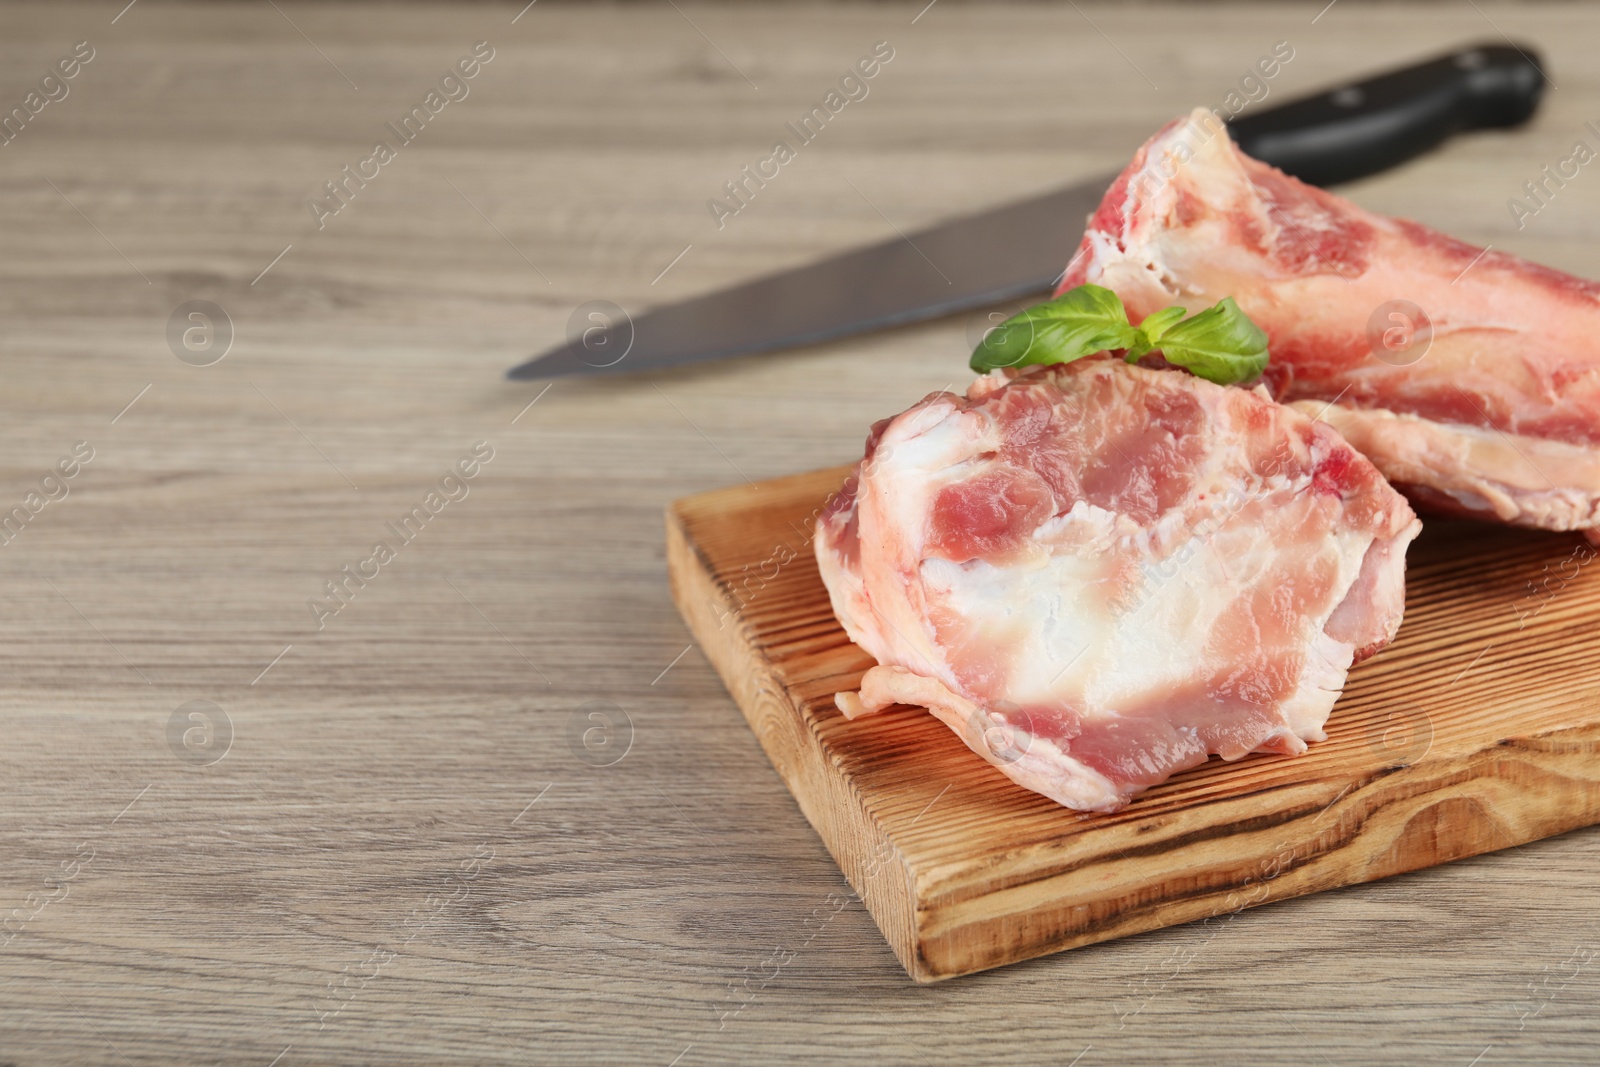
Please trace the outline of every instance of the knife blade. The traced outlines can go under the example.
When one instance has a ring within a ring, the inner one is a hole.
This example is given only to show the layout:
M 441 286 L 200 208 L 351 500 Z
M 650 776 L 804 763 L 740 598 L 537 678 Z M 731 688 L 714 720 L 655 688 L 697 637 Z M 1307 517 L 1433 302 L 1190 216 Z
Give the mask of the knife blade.
M 577 321 L 567 342 L 508 371 L 513 380 L 651 370 L 805 345 L 875 329 L 902 325 L 1048 291 L 1061 276 L 1084 225 L 1116 174 L 1112 173 L 1048 193 L 969 215 L 639 315 L 601 315 Z M 1396 165 L 1465 130 L 1518 125 L 1533 115 L 1546 82 L 1533 48 L 1511 44 L 1469 46 L 1417 64 L 1234 119 L 1229 131 L 1242 150 L 1316 185 L 1352 180 Z

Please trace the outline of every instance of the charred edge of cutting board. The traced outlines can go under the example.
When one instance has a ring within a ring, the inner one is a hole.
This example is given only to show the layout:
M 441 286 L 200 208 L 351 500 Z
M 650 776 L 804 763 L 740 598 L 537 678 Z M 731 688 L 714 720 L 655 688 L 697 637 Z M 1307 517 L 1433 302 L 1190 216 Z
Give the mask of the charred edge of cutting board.
M 1330 889 L 1373 881 L 1535 841 L 1600 822 L 1600 722 L 1488 743 L 1468 755 L 1389 768 L 1354 785 L 1323 813 L 1303 814 L 1271 830 L 1224 824 L 1219 835 L 1164 852 L 1165 882 L 1159 873 L 1142 886 L 1094 895 L 1094 864 L 943 905 L 930 901 L 918 911 L 918 951 L 930 976 L 947 978 L 1185 922 L 1228 920 L 1247 908 Z M 1247 856 L 1204 847 L 1236 844 L 1245 837 L 1257 837 L 1263 847 Z M 1105 857 L 1102 865 L 1117 866 L 1120 857 Z
M 911 870 L 850 779 L 833 771 L 834 759 L 795 696 L 779 681 L 772 665 L 733 605 L 732 592 L 686 527 L 689 521 L 679 500 L 666 511 L 666 552 L 672 598 L 797 804 L 875 920 L 902 966 L 917 981 L 933 981 L 917 954 Z

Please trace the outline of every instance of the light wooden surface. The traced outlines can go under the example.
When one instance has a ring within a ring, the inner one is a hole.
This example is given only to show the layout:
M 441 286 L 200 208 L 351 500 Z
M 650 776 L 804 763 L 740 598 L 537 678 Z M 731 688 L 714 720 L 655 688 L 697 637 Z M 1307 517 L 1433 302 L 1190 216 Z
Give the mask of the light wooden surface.
M 1352 671 L 1322 741 L 1298 758 L 1250 757 L 1231 764 L 1215 759 L 1152 788 L 1110 816 L 1071 811 L 1008 780 L 923 709 L 902 708 L 846 722 L 833 701 L 875 663 L 839 626 L 803 531 L 838 491 L 851 467 L 839 467 L 699 494 L 674 502 L 667 514 L 667 561 L 675 602 L 778 771 L 912 978 L 927 983 L 1184 922 L 1227 923 L 1244 909 L 1517 846 L 1600 822 L 1600 632 L 1582 624 L 1600 612 L 1596 550 L 1582 538 L 1445 520 L 1430 523 L 1407 554 L 1407 618 L 1397 641 Z M 1549 590 L 1506 613 L 1534 559 L 1553 575 Z M 1462 656 L 1492 646 L 1503 654 L 1495 670 L 1463 670 Z
M 1582 832 L 1380 883 L 1244 912 L 1225 924 L 1173 928 L 924 989 L 909 982 L 679 620 L 666 586 L 660 513 L 674 497 L 854 459 L 869 422 L 963 376 L 962 321 L 648 378 L 559 383 L 517 419 L 541 387 L 502 382 L 504 367 L 562 335 L 573 307 L 596 298 L 639 308 L 1121 164 L 1147 131 L 1194 103 L 1216 101 L 1278 39 L 1298 50 L 1271 90 L 1282 95 L 1504 30 L 1543 45 L 1559 87 L 1529 130 L 1475 138 L 1350 191 L 1365 204 L 1600 277 L 1600 179 L 1586 172 L 1518 233 L 1504 203 L 1595 116 L 1600 14 L 1581 6 L 1335 4 L 1229 7 L 1051 7 L 879 6 L 625 6 L 479 5 L 164 5 L 112 2 L 0 8 L 0 101 L 18 102 L 74 41 L 91 40 L 97 56 L 0 156 L 0 502 L 9 510 L 80 439 L 96 457 L 0 554 L 0 894 L 27 919 L 0 950 L 0 1063 L 621 1063 L 1158 1063 L 1587 1063 L 1599 1036 L 1600 834 Z M 897 52 L 871 89 L 719 233 L 703 203 L 880 38 Z M 482 38 L 498 50 L 478 79 L 319 233 L 304 203 Z M 496 451 L 470 488 L 318 634 L 307 604 L 480 439 Z M 178 362 L 164 339 L 168 314 L 191 298 L 224 305 L 238 334 L 227 358 L 203 369 Z M 212 700 L 232 722 L 232 749 L 209 767 L 179 758 L 167 737 L 176 708 Z M 589 701 L 618 704 L 632 723 L 622 760 L 568 743 Z M 1503 650 L 1462 647 L 1462 668 L 1489 675 L 1505 666 Z

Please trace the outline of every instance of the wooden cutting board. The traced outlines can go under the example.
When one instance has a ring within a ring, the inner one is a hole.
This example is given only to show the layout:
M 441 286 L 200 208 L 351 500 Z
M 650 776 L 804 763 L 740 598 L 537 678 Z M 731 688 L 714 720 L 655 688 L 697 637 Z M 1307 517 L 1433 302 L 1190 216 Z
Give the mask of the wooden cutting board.
M 1329 739 L 1299 757 L 1251 756 L 1230 764 L 1215 759 L 1150 790 L 1116 815 L 1076 813 L 1011 783 L 923 709 L 899 709 L 847 723 L 832 704 L 836 691 L 854 688 L 873 660 L 849 641 L 833 615 L 810 548 L 811 523 L 849 469 L 837 468 L 682 498 L 667 510 L 667 560 L 676 603 L 780 774 L 914 980 L 933 981 L 1162 926 L 1228 915 L 1258 904 L 1379 878 L 1509 847 L 1600 821 L 1600 564 L 1583 539 L 1448 520 L 1430 521 L 1409 554 L 1407 612 L 1396 644 L 1354 670 L 1327 726 Z

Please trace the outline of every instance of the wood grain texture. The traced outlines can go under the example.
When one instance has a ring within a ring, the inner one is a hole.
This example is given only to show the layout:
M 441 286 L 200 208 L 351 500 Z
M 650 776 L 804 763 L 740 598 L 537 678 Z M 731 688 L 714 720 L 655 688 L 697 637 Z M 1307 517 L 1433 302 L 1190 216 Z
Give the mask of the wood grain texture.
M 1299 758 L 1253 756 L 1231 764 L 1215 758 L 1146 792 L 1112 816 L 1070 811 L 1009 781 L 922 709 L 902 708 L 847 723 L 832 701 L 876 662 L 848 638 L 835 619 L 806 534 L 849 470 L 838 468 L 678 500 L 667 512 L 668 568 L 678 606 L 781 774 L 912 978 L 933 981 L 1181 922 L 1218 919 L 1257 905 L 1506 848 L 1600 822 L 1600 639 L 1572 630 L 1600 612 L 1600 573 L 1594 549 L 1577 534 L 1560 537 L 1451 521 L 1432 521 L 1409 554 L 1408 616 L 1396 643 L 1354 670 L 1327 726 L 1328 739 Z M 1506 592 L 1522 561 L 1555 551 L 1549 584 L 1506 613 Z M 1460 650 L 1497 645 L 1511 660 L 1501 671 L 1469 681 Z
M 1298 49 L 1271 91 L 1295 93 L 1504 29 L 1544 45 L 1559 87 L 1527 130 L 1475 136 L 1348 192 L 1366 205 L 1600 277 L 1600 183 L 1588 169 L 1519 232 L 1504 201 L 1598 115 L 1600 15 L 1583 5 L 1335 4 L 1240 5 L 933 5 L 795 4 L 570 6 L 520 3 L 172 4 L 108 2 L 0 6 L 0 102 L 17 103 L 74 41 L 91 40 L 98 55 L 0 158 L 0 506 L 13 507 L 79 439 L 97 456 L 0 557 L 0 916 L 30 915 L 0 949 L 0 1064 L 323 1064 L 1055 1064 L 1382 1063 L 1589 1064 L 1599 1035 L 1600 968 L 1581 955 L 1600 943 L 1600 835 L 1587 830 L 1375 883 L 1125 938 L 929 987 L 911 983 L 684 627 L 669 595 L 660 515 L 671 500 L 748 478 L 756 483 L 857 458 L 867 425 L 964 375 L 964 320 L 644 378 L 554 384 L 506 384 L 503 369 L 564 335 L 573 308 L 595 298 L 637 309 L 1120 166 L 1145 134 L 1193 104 L 1218 100 L 1277 39 Z M 898 49 L 871 92 L 721 231 L 704 203 L 880 38 Z M 320 232 L 304 203 L 480 38 L 498 50 L 472 88 Z M 320 632 L 306 605 L 481 438 L 497 453 L 470 488 Z M 1564 542 L 1497 560 L 1501 604 L 1463 622 L 1459 687 L 1504 699 L 1522 652 L 1464 640 L 1515 606 Z M 173 308 L 195 298 L 222 304 L 236 327 L 232 351 L 209 368 L 178 362 L 164 335 Z M 232 722 L 232 748 L 210 766 L 181 759 L 166 731 L 189 700 L 213 701 Z M 594 701 L 616 705 L 621 760 L 582 745 Z M 69 869 L 68 896 L 39 904 Z

